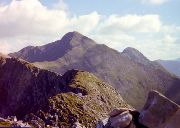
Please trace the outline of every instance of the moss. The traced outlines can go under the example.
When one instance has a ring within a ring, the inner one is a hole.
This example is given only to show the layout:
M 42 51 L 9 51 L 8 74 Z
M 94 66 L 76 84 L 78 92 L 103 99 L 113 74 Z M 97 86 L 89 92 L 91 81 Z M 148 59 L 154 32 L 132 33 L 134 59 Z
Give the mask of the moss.
M 10 122 L 0 121 L 0 127 L 11 127 L 12 125 Z

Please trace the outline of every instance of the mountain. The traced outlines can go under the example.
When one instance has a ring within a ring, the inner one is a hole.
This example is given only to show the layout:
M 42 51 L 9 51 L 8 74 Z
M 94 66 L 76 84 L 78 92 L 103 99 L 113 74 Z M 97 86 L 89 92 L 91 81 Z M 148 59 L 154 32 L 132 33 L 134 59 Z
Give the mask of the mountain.
M 157 60 L 158 64 L 159 63 L 166 69 L 170 72 L 178 76 L 179 78 L 180 76 L 180 59 L 176 59 L 178 60 Z
M 24 48 L 18 52 L 10 54 L 9 55 L 14 57 L 21 58 L 30 62 L 34 62 L 51 61 L 56 60 L 61 57 L 62 57 L 72 49 L 75 48 L 79 48 L 77 47 L 81 46 L 85 49 L 87 49 L 94 46 L 95 44 L 96 43 L 92 40 L 84 36 L 83 37 L 77 32 L 71 32 L 67 34 L 62 38 L 62 39 L 46 45 L 38 47 L 30 46 Z M 82 51 L 78 51 L 81 49 L 76 49 L 79 53 L 80 52 Z M 82 54 L 84 53 L 80 53 Z
M 68 32 L 62 39 L 49 44 L 37 47 L 30 46 L 23 49 L 18 52 L 9 54 L 12 57 L 16 57 L 21 58 L 34 64 L 39 67 L 63 74 L 68 70 L 72 69 L 76 69 L 85 70 L 94 74 L 98 77 L 105 81 L 109 83 L 119 91 L 121 95 L 127 102 L 133 106 L 138 109 L 142 108 L 148 93 L 152 89 L 157 90 L 166 95 L 167 90 L 176 90 L 175 92 L 169 91 L 166 96 L 180 104 L 180 98 L 178 95 L 180 92 L 180 79 L 172 75 L 164 69 L 161 65 L 156 62 L 153 62 L 149 60 L 141 53 L 137 50 L 133 48 L 127 48 L 121 53 L 115 50 L 110 48 L 103 44 L 98 44 L 94 41 L 83 35 L 77 32 Z
M 48 125 L 53 126 L 71 127 L 77 121 L 87 127 L 93 127 L 98 120 L 107 115 L 108 112 L 117 107 L 122 107 L 131 108 L 128 104 L 124 102 L 121 96 L 111 86 L 100 80 L 92 74 L 84 71 L 72 70 L 68 71 L 62 76 L 47 70 L 40 69 L 29 63 L 25 61 L 13 58 L 0 57 L 0 117 L 14 116 L 27 122 L 31 125 L 35 127 L 39 125 L 43 127 Z

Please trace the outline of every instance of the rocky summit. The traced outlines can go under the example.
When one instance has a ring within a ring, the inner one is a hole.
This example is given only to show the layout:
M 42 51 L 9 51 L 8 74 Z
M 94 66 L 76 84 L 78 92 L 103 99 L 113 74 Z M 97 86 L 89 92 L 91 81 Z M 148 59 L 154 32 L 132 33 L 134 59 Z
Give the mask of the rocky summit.
M 62 76 L 52 72 L 45 70 L 40 69 L 29 63 L 25 61 L 13 58 L 0 57 L 0 117 L 7 118 L 10 116 L 16 116 L 18 120 L 28 123 L 31 127 L 65 127 L 69 128 L 81 125 L 85 127 L 90 128 L 95 127 L 97 121 L 107 116 L 109 111 L 111 111 L 115 108 L 119 108 L 123 107 L 128 108 L 133 108 L 124 102 L 120 94 L 114 89 L 111 86 L 100 80 L 92 74 L 84 71 L 75 70 L 71 70 L 67 72 Z M 3 124 L 11 125 L 6 119 Z
M 105 81 L 117 89 L 123 98 L 125 100 L 134 107 L 140 110 L 143 106 L 147 97 L 148 93 L 151 89 L 155 89 L 164 94 L 169 98 L 176 102 L 176 103 L 180 104 L 180 89 L 179 87 L 180 83 L 180 79 L 166 71 L 161 65 L 148 59 L 141 53 L 137 50 L 133 48 L 127 48 L 121 53 L 102 44 L 98 44 L 93 40 L 77 32 L 69 32 L 62 37 L 62 39 L 42 46 L 29 46 L 17 52 L 9 54 L 12 58 L 13 57 L 21 58 L 32 63 L 41 68 L 46 69 L 63 74 L 68 70 L 73 69 L 85 70 L 94 74 L 99 78 Z

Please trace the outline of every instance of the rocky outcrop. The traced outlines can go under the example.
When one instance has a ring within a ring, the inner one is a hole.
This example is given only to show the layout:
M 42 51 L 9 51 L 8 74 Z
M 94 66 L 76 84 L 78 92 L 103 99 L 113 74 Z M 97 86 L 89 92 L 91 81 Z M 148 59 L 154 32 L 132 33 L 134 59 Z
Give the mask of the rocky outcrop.
M 32 127 L 45 127 L 50 126 L 57 127 L 72 127 L 78 122 L 83 126 L 90 128 L 94 127 L 97 121 L 107 115 L 109 111 L 116 107 L 123 107 L 132 108 L 128 104 L 124 102 L 120 94 L 114 89 L 111 86 L 100 80 L 92 74 L 84 71 L 75 70 L 71 70 L 66 73 L 62 76 L 52 72 L 45 70 L 40 69 L 29 63 L 25 61 L 20 60 L 13 58 L 8 58 L 0 57 L 0 117 L 17 116 L 18 120 L 22 120 L 29 123 Z
M 180 124 L 180 106 L 179 106 L 175 103 L 160 93 L 156 91 L 153 91 L 149 92 L 148 98 L 144 107 L 141 112 L 139 112 L 136 110 L 129 109 L 125 108 L 115 109 L 109 114 L 109 117 L 102 120 L 96 125 L 96 128 L 179 128 Z
M 47 106 L 48 102 L 48 98 L 57 94 L 58 93 L 62 92 L 64 86 L 61 81 L 61 76 L 55 73 L 45 70 L 41 70 L 32 65 L 27 62 L 13 58 L 8 58 L 0 57 L 0 116 L 4 117 L 5 116 L 15 115 L 19 118 L 23 117 L 28 113 L 37 111 L 39 107 L 42 107 Z
M 135 107 L 140 110 L 143 106 L 147 97 L 148 93 L 151 89 L 155 89 L 164 94 L 173 100 L 180 104 L 180 89 L 178 85 L 180 84 L 180 79 L 173 76 L 169 73 L 161 66 L 157 63 L 153 62 L 149 60 L 141 53 L 137 50 L 133 48 L 127 48 L 121 53 L 106 46 L 107 45 L 98 44 L 94 41 L 83 35 L 77 32 L 68 32 L 62 39 L 46 45 L 36 47 L 30 46 L 21 50 L 18 52 L 10 54 L 10 56 L 15 57 L 21 58 L 25 60 L 33 63 L 38 67 L 46 69 L 63 74 L 68 70 L 73 69 L 85 70 L 94 74 L 99 78 L 107 82 L 119 91 L 122 96 L 127 102 Z M 170 90 L 167 94 L 167 90 Z
M 180 115 L 179 117 L 180 106 L 170 100 L 164 96 L 160 93 L 156 91 L 151 91 L 149 94 L 148 98 L 144 107 L 140 115 L 139 120 L 140 123 L 145 125 L 149 127 L 150 128 L 178 128 L 180 125 Z M 178 119 L 179 121 L 176 120 Z M 175 122 L 172 122 L 173 121 Z

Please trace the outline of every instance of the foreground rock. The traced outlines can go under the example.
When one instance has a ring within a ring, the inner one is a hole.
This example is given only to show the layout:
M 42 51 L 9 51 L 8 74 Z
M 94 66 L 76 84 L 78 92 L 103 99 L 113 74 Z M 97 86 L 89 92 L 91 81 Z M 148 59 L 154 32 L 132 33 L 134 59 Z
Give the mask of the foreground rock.
M 149 127 L 150 128 L 179 128 L 180 124 L 180 116 L 179 112 L 180 110 L 180 106 L 179 106 L 175 103 L 170 100 L 163 95 L 156 91 L 151 91 L 149 94 L 147 101 L 141 113 L 139 118 L 139 122 Z
M 114 128 L 115 127 L 125 128 L 125 127 L 129 126 L 132 120 L 132 115 L 128 112 L 130 111 L 125 111 L 120 114 L 114 117 L 111 117 L 109 121 L 110 121 L 111 125 L 110 126 Z
M 97 125 L 96 124 L 96 128 L 147 128 L 147 127 L 139 123 L 138 120 L 140 113 L 138 111 L 126 108 L 122 108 L 118 109 L 114 109 L 109 115 L 109 117 L 103 120 L 99 121 Z
M 125 108 L 115 109 L 109 114 L 109 117 L 99 122 L 96 126 L 96 128 L 179 128 L 180 124 L 180 106 L 179 106 L 160 93 L 156 91 L 152 91 L 148 93 L 150 94 L 149 95 L 145 105 L 143 109 L 140 113 L 138 111 L 130 109 Z

